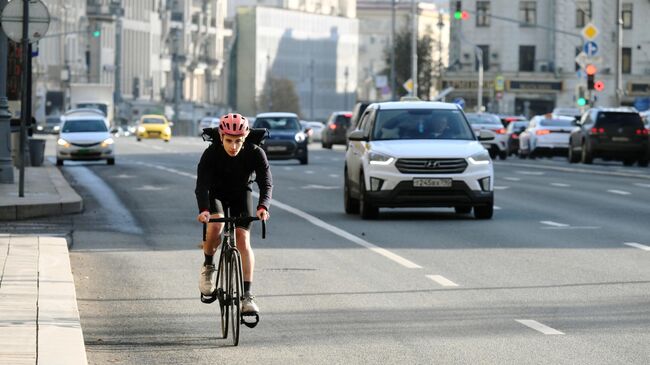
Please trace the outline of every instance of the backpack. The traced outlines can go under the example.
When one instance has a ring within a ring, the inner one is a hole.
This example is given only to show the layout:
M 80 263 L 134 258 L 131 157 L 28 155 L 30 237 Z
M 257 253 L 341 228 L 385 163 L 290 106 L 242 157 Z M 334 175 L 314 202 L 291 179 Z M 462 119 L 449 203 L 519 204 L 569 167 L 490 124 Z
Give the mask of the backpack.
M 261 147 L 265 142 L 266 138 L 270 135 L 268 129 L 264 128 L 250 128 L 250 132 L 246 139 L 246 143 L 250 143 Z M 204 128 L 201 136 L 204 141 L 215 143 L 213 142 L 221 143 L 219 132 L 218 128 Z

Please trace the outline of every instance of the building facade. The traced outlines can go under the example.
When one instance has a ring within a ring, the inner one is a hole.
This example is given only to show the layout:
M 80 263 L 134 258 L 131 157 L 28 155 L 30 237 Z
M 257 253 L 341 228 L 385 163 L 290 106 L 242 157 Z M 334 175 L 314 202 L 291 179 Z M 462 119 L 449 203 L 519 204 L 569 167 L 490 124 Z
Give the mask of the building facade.
M 301 116 L 306 119 L 325 120 L 333 111 L 351 109 L 355 101 L 355 93 L 357 86 L 358 44 L 358 20 L 351 18 L 322 15 L 278 8 L 258 7 L 238 7 L 236 53 L 233 64 L 234 69 L 233 96 L 232 103 L 241 114 L 250 115 L 265 111 L 265 107 L 257 104 L 268 76 L 287 79 L 292 82 L 299 98 Z
M 469 13 L 469 20 L 452 20 L 449 68 L 443 77 L 443 86 L 456 88 L 450 98 L 464 98 L 467 109 L 473 109 L 477 104 L 478 74 L 477 47 L 483 55 L 484 81 L 482 104 L 488 111 L 529 115 L 549 112 L 555 107 L 573 107 L 581 95 L 589 96 L 584 68 L 576 63 L 576 56 L 582 52 L 586 42 L 590 40 L 596 44 L 597 51 L 586 59 L 587 63 L 593 63 L 598 69 L 595 79 L 604 83 L 604 90 L 591 92 L 594 105 L 611 106 L 618 105 L 616 89 L 617 68 L 620 63 L 622 70 L 620 104 L 632 105 L 636 98 L 650 93 L 650 38 L 645 21 L 650 15 L 650 2 L 643 0 L 623 0 L 621 12 L 623 21 L 621 57 L 617 57 L 618 43 L 616 21 L 616 2 L 553 0 L 523 1 L 493 0 L 489 1 L 462 2 Z M 588 24 L 593 24 L 598 32 L 587 35 L 582 33 Z M 456 2 L 452 1 L 450 11 L 454 12 Z M 594 52 L 593 45 L 588 51 Z

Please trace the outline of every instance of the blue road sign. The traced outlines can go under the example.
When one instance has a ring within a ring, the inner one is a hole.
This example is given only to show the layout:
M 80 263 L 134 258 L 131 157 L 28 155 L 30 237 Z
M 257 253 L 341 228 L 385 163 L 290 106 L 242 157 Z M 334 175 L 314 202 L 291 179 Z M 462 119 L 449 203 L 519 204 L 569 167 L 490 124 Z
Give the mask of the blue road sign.
M 461 107 L 461 109 L 464 109 L 465 104 L 465 100 L 461 97 L 458 97 L 454 99 L 453 102 Z
M 589 41 L 585 43 L 583 47 L 583 51 L 589 56 L 595 56 L 598 52 L 598 46 L 595 42 L 591 41 Z

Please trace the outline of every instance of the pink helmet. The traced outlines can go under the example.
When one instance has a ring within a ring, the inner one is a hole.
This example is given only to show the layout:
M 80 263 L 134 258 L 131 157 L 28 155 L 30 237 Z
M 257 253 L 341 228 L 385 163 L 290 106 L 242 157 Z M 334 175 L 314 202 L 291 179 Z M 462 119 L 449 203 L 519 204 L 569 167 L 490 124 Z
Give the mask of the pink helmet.
M 241 115 L 237 113 L 228 113 L 220 118 L 219 130 L 221 134 L 224 134 L 236 136 L 243 136 L 247 134 L 249 130 L 249 125 L 247 119 Z

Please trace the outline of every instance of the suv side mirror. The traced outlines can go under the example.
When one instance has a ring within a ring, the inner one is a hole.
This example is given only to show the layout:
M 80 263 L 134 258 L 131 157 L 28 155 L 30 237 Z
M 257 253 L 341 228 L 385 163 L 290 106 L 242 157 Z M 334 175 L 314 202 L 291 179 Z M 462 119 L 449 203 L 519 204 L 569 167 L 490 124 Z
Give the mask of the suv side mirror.
M 351 132 L 348 138 L 349 140 L 354 141 L 368 141 L 368 136 L 366 136 L 362 130 L 354 130 L 356 131 Z
M 486 130 L 482 130 L 479 132 L 478 139 L 480 141 L 487 141 L 494 140 L 496 136 L 493 132 Z

